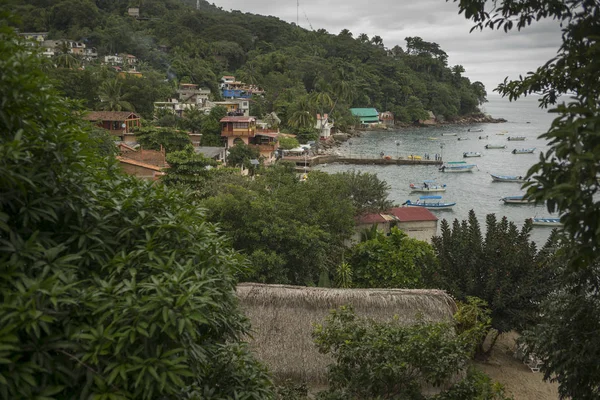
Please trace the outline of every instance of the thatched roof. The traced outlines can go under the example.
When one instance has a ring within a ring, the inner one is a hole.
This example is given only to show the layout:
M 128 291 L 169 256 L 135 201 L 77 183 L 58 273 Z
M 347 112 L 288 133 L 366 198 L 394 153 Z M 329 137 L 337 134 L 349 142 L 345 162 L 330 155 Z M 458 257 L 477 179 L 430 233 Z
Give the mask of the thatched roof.
M 449 322 L 456 311 L 456 305 L 453 299 L 442 290 L 373 289 L 338 289 L 245 283 L 237 286 L 237 292 L 241 305 L 252 324 L 252 337 L 249 342 L 259 359 L 263 361 L 278 378 L 290 378 L 295 380 L 311 382 L 324 382 L 327 365 L 331 363 L 331 358 L 318 353 L 311 337 L 314 324 L 323 322 L 330 310 L 343 305 L 352 305 L 357 315 L 382 321 L 391 319 L 396 314 L 401 323 L 414 324 L 420 316 L 426 322 Z

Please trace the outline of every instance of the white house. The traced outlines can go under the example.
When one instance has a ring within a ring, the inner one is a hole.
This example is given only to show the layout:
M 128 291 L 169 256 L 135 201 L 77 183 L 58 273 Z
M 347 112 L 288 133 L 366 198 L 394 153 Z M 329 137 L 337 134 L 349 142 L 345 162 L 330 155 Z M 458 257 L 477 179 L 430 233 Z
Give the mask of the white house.
M 320 115 L 322 114 L 317 114 L 317 119 L 315 128 L 320 131 L 320 138 L 323 139 L 328 139 L 331 135 L 331 130 L 333 127 L 333 121 L 329 122 L 328 114 L 323 114 L 323 116 Z

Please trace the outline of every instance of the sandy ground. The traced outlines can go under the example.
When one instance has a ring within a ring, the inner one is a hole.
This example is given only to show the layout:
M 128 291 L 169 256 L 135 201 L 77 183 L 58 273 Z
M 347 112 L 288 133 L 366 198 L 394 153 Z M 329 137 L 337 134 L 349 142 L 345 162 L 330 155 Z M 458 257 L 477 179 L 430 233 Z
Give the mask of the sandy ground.
M 511 332 L 501 335 L 498 339 L 490 357 L 486 362 L 477 362 L 474 364 L 494 380 L 503 384 L 508 394 L 513 395 L 515 400 L 558 400 L 558 395 L 557 384 L 543 381 L 541 372 L 534 373 L 525 365 L 520 361 L 513 357 L 515 339 L 519 336 Z

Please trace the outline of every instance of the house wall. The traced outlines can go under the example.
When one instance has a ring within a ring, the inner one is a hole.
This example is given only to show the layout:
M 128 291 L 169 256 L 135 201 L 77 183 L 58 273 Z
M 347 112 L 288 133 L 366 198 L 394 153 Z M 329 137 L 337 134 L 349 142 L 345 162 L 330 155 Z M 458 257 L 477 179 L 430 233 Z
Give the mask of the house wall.
M 365 230 L 370 230 L 373 225 L 372 222 L 368 224 L 356 224 L 355 231 L 353 235 L 350 240 L 350 243 L 346 245 L 352 245 L 352 244 L 360 242 L 362 234 Z M 387 235 L 390 233 L 391 227 L 389 222 L 381 222 L 377 224 L 377 229 L 381 231 Z
M 409 237 L 431 243 L 432 237 L 436 235 L 437 231 L 437 221 L 412 221 L 408 222 L 398 222 L 397 227 L 407 234 Z

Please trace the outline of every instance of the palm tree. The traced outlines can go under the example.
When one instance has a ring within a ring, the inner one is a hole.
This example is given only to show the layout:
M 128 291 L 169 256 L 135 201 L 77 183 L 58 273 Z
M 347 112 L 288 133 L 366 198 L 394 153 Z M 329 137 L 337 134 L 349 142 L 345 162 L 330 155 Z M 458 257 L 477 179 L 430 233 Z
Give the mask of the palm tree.
M 78 59 L 71 53 L 67 41 L 62 41 L 59 49 L 60 53 L 56 58 L 56 65 L 60 68 L 73 69 L 78 67 L 80 63 Z
M 109 111 L 134 111 L 133 105 L 126 100 L 128 96 L 127 94 L 123 95 L 122 92 L 122 85 L 117 78 L 105 81 L 100 86 L 98 94 L 99 94 L 100 102 L 98 106 L 100 110 Z
M 369 42 L 369 38 L 367 34 L 363 33 L 362 33 L 358 35 L 357 40 L 358 40 L 362 43 L 367 43 Z
M 304 129 L 313 127 L 315 119 L 312 113 L 305 111 L 299 110 L 294 112 L 288 122 L 292 126 L 298 129 Z

